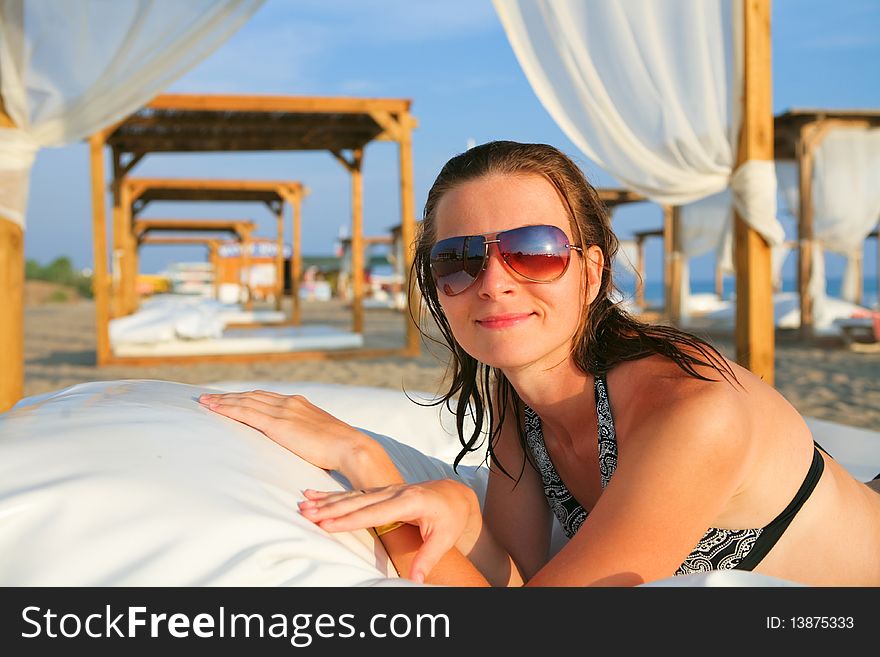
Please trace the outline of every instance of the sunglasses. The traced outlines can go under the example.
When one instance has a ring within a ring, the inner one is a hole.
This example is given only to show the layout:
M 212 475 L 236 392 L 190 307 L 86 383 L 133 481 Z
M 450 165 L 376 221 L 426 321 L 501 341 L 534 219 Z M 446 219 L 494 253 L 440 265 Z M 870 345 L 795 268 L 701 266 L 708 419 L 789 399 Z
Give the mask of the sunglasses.
M 437 242 L 430 252 L 430 267 L 436 287 L 449 297 L 462 293 L 474 283 L 485 268 L 488 261 L 489 244 L 496 243 L 503 261 L 512 271 L 523 278 L 533 282 L 549 283 L 561 277 L 569 266 L 571 249 L 582 253 L 582 248 L 569 244 L 566 234 L 559 227 L 548 225 L 531 225 L 500 232 L 492 239 L 487 239 L 491 234 L 452 237 Z

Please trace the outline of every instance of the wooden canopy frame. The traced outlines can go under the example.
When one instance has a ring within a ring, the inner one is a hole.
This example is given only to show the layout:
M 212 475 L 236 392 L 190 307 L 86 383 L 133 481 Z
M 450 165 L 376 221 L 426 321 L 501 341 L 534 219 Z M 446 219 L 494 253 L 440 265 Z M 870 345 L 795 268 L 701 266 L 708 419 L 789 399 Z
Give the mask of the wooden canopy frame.
M 285 208 L 288 204 L 292 208 L 291 217 L 292 252 L 289 284 L 292 295 L 291 323 L 295 325 L 300 323 L 300 307 L 298 295 L 298 279 L 302 264 L 300 244 L 302 200 L 309 192 L 308 188 L 296 181 L 143 178 L 125 177 L 121 185 L 122 227 L 128 226 L 151 202 L 160 201 L 257 202 L 265 205 L 276 216 L 276 283 L 275 304 L 276 310 L 280 310 L 284 287 L 284 257 L 283 253 Z M 123 276 L 123 296 L 125 300 L 124 310 L 133 313 L 137 300 L 129 273 L 128 277 Z M 133 255 L 128 253 L 129 270 L 137 271 L 137 252 Z
M 328 150 L 343 165 L 351 177 L 353 260 L 363 253 L 363 190 L 362 169 L 365 146 L 374 141 L 397 142 L 399 150 L 399 190 L 404 243 L 411 245 L 414 237 L 412 138 L 411 133 L 418 123 L 410 114 L 411 100 L 353 98 L 168 94 L 159 96 L 125 120 L 90 136 L 95 267 L 93 280 L 97 321 L 97 361 L 99 366 L 115 362 L 141 364 L 141 360 L 113 358 L 110 347 L 108 323 L 112 290 L 107 267 L 104 147 L 110 147 L 112 158 L 111 180 L 114 246 L 123 254 L 133 252 L 132 233 L 125 224 L 133 199 L 122 199 L 124 190 L 132 190 L 124 181 L 135 166 L 149 153 Z M 400 349 L 290 352 L 283 354 L 252 354 L 245 357 L 211 356 L 215 360 L 241 360 L 370 357 L 389 355 L 417 356 L 420 352 L 419 331 L 408 315 L 404 313 L 406 340 Z M 353 261 L 353 332 L 363 333 L 363 269 L 361 261 Z M 411 248 L 405 250 L 407 273 L 413 256 Z M 129 254 L 128 269 L 134 264 Z
M 815 151 L 829 133 L 836 128 L 880 128 L 880 110 L 848 110 L 792 109 L 774 117 L 774 148 L 776 160 L 796 160 L 799 172 L 798 261 L 798 286 L 800 302 L 800 323 L 802 336 L 809 337 L 813 334 L 813 300 L 809 290 L 809 281 L 813 271 L 812 252 L 814 241 L 814 210 L 812 198 L 812 176 Z
M 220 240 L 213 236 L 187 236 L 157 237 L 152 233 L 186 233 L 199 232 L 220 233 L 225 232 L 232 233 L 243 246 L 242 253 L 243 269 L 249 266 L 249 251 L 247 247 L 251 242 L 253 232 L 256 228 L 256 224 L 249 220 L 221 219 L 136 219 L 132 225 L 135 247 L 133 261 L 138 263 L 140 247 L 145 244 L 164 245 L 206 244 L 209 248 L 209 259 L 214 269 L 216 277 L 218 253 Z M 134 289 L 134 279 L 139 271 L 135 264 L 131 285 Z M 247 311 L 252 309 L 251 295 L 248 293 Z M 217 297 L 218 286 L 215 279 L 214 292 Z M 127 282 L 120 287 L 127 289 Z

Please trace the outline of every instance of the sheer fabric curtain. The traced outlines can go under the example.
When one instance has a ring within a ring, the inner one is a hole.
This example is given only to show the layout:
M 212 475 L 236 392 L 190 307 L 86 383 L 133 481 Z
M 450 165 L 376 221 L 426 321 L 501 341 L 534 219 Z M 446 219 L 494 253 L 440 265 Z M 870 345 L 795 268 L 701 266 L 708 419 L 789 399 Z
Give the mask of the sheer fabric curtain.
M 514 52 L 536 95 L 567 136 L 591 159 L 627 187 L 661 204 L 685 205 L 730 190 L 724 198 L 772 245 L 782 245 L 784 232 L 776 217 L 776 180 L 772 161 L 753 161 L 734 169 L 741 114 L 742 72 L 742 0 L 492 0 Z M 684 242 L 692 254 L 721 246 L 729 213 L 714 200 L 711 212 L 691 212 L 685 223 Z
M 841 128 L 831 130 L 815 150 L 812 179 L 814 218 L 814 269 L 809 286 L 815 305 L 821 307 L 827 294 L 823 251 L 828 250 L 847 256 L 848 260 L 842 293 L 843 299 L 854 301 L 857 272 L 856 259 L 852 255 L 863 248 L 863 243 L 880 218 L 880 128 Z M 793 161 L 777 162 L 777 174 L 784 198 L 793 216 L 799 217 L 799 192 L 797 164 Z
M 24 227 L 30 169 L 39 147 L 64 145 L 80 139 L 129 115 L 226 41 L 260 7 L 264 0 L 82 0 L 73 3 L 49 0 L 0 0 L 0 89 L 5 111 L 16 127 L 0 129 L 0 215 Z

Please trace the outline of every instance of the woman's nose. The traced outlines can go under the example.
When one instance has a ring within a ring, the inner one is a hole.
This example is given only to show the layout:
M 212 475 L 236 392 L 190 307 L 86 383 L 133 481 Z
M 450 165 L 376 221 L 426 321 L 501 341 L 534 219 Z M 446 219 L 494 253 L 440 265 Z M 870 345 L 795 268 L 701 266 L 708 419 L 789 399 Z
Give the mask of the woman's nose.
M 503 260 L 497 243 L 491 243 L 487 245 L 488 249 L 486 263 L 479 281 L 479 293 L 483 296 L 495 296 L 511 291 L 516 283 L 513 273 Z

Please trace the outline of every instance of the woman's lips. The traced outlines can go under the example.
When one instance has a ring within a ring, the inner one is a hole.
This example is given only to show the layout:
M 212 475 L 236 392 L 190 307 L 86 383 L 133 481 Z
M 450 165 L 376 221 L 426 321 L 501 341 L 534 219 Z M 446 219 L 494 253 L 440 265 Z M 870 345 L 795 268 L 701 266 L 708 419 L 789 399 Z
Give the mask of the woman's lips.
M 519 324 L 525 321 L 531 317 L 534 313 L 505 313 L 507 314 L 490 315 L 475 321 L 480 327 L 490 329 L 498 329 L 509 328 Z

